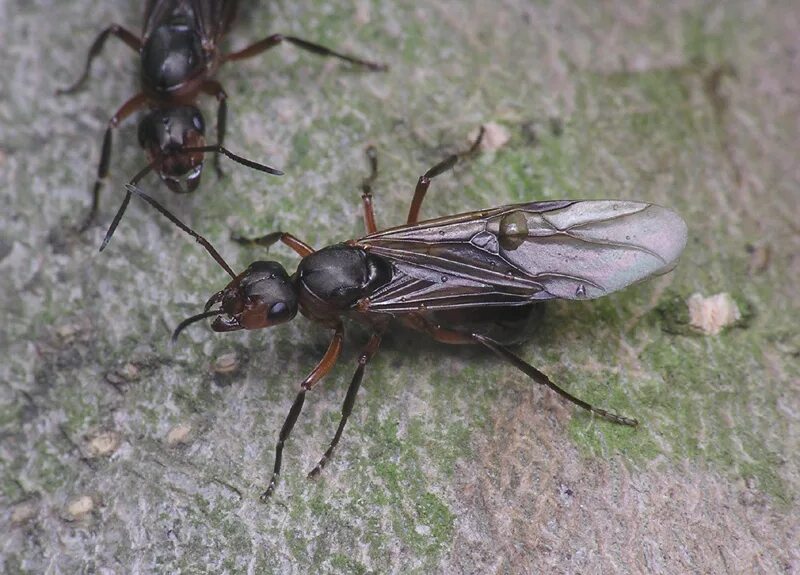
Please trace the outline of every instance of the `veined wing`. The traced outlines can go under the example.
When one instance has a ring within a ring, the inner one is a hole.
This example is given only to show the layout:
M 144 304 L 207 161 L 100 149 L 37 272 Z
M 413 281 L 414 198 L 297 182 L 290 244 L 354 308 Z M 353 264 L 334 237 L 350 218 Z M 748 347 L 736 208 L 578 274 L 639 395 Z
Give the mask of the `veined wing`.
M 215 46 L 220 42 L 223 35 L 227 32 L 231 25 L 235 16 L 237 4 L 236 0 L 192 0 L 191 2 L 197 23 L 202 37 L 203 45 L 207 47 L 211 46 Z
M 154 30 L 164 23 L 169 16 L 175 14 L 181 14 L 194 21 L 196 28 L 200 34 L 203 46 L 207 49 L 216 45 L 230 26 L 235 15 L 237 4 L 236 0 L 148 0 L 145 10 L 145 20 L 143 38 L 146 40 Z
M 156 28 L 163 24 L 167 17 L 178 9 L 181 5 L 186 3 L 186 0 L 148 0 L 145 7 L 142 39 L 145 41 Z
M 487 306 L 518 305 L 549 299 L 593 299 L 613 292 L 654 275 L 665 273 L 675 266 L 687 240 L 687 228 L 680 216 L 673 211 L 653 204 L 625 201 L 553 201 L 511 205 L 421 222 L 415 225 L 396 227 L 370 235 L 357 241 L 361 247 L 392 262 L 395 273 L 393 280 L 370 297 L 366 308 L 372 311 L 392 313 L 425 309 L 429 310 Z

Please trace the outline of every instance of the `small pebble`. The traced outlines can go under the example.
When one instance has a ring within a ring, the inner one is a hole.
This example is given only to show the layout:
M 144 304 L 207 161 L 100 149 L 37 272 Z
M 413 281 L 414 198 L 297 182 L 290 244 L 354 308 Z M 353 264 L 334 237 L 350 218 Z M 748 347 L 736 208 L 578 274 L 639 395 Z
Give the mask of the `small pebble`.
M 214 372 L 218 374 L 226 374 L 235 372 L 239 367 L 239 361 L 238 356 L 235 352 L 231 352 L 222 355 L 217 358 L 213 365 Z
M 11 523 L 14 525 L 19 525 L 25 523 L 36 515 L 37 510 L 35 505 L 30 501 L 25 501 L 14 506 L 11 515 Z
M 72 520 L 78 521 L 84 518 L 91 513 L 94 507 L 94 501 L 89 495 L 83 495 L 72 500 L 67 507 L 67 513 Z
M 88 450 L 90 457 L 104 457 L 109 456 L 115 452 L 118 448 L 120 443 L 120 437 L 118 433 L 111 431 L 105 431 L 97 434 L 89 439 Z
M 171 429 L 169 431 L 166 438 L 167 445 L 171 447 L 187 443 L 192 429 L 191 425 L 183 423 L 175 426 Z

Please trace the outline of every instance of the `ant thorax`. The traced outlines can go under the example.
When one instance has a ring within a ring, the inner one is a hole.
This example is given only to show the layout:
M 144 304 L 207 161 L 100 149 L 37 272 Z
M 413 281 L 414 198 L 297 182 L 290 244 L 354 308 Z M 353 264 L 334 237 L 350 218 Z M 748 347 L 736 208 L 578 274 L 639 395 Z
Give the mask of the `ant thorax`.
M 315 300 L 339 311 L 347 311 L 360 299 L 369 295 L 392 280 L 392 267 L 384 258 L 367 253 L 364 249 L 343 244 L 338 244 L 320 250 L 305 257 L 298 267 L 295 277 L 300 293 L 301 302 Z

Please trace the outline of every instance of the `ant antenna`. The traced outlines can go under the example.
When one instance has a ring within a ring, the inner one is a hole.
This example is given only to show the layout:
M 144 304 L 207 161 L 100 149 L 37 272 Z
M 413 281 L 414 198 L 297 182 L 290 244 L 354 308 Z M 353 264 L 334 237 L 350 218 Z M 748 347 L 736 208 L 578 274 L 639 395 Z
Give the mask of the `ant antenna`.
M 135 185 L 127 183 L 126 188 L 129 194 L 135 194 L 148 203 L 175 224 L 179 228 L 195 238 L 196 241 L 201 244 L 217 263 L 235 280 L 237 276 L 227 263 L 211 244 L 211 243 L 184 223 L 154 199 Z
M 176 328 L 173 332 L 170 341 L 171 345 L 175 343 L 180 333 L 187 327 L 192 324 L 207 318 L 222 315 L 225 313 L 218 310 L 206 311 L 183 320 Z
M 285 173 L 275 168 L 244 158 L 233 153 L 219 144 L 198 147 L 184 147 L 174 153 L 209 152 L 215 152 L 220 153 L 240 164 L 252 169 L 273 175 L 281 176 Z M 113 220 L 107 231 L 99 249 L 100 252 L 104 251 L 111 239 L 126 210 L 131 198 L 131 192 L 128 191 Z M 150 164 L 136 174 L 133 179 L 127 184 L 131 186 L 136 186 L 140 180 L 152 170 L 154 165 Z
M 256 162 L 235 154 L 219 144 L 212 144 L 212 145 L 193 147 L 182 147 L 179 152 L 204 152 L 202 153 L 212 152 L 221 153 L 230 159 L 249 168 L 253 169 L 273 175 L 280 176 L 284 175 L 284 171 L 262 164 Z
M 131 193 L 126 191 L 126 194 L 107 231 L 99 249 L 101 253 L 107 246 L 127 208 L 131 198 Z M 146 175 L 153 169 L 153 164 L 149 164 L 135 175 L 129 184 L 135 186 Z

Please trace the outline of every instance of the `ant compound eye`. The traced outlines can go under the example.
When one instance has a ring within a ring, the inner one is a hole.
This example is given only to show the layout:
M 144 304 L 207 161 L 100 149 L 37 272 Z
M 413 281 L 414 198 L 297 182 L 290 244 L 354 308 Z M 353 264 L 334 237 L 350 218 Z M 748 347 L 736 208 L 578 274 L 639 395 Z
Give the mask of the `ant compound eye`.
M 203 119 L 199 112 L 196 112 L 192 117 L 192 123 L 194 127 L 201 135 L 204 131 L 204 124 Z
M 268 315 L 269 319 L 273 321 L 280 321 L 284 320 L 289 319 L 292 314 L 291 310 L 288 305 L 284 302 L 277 302 L 270 307 Z

